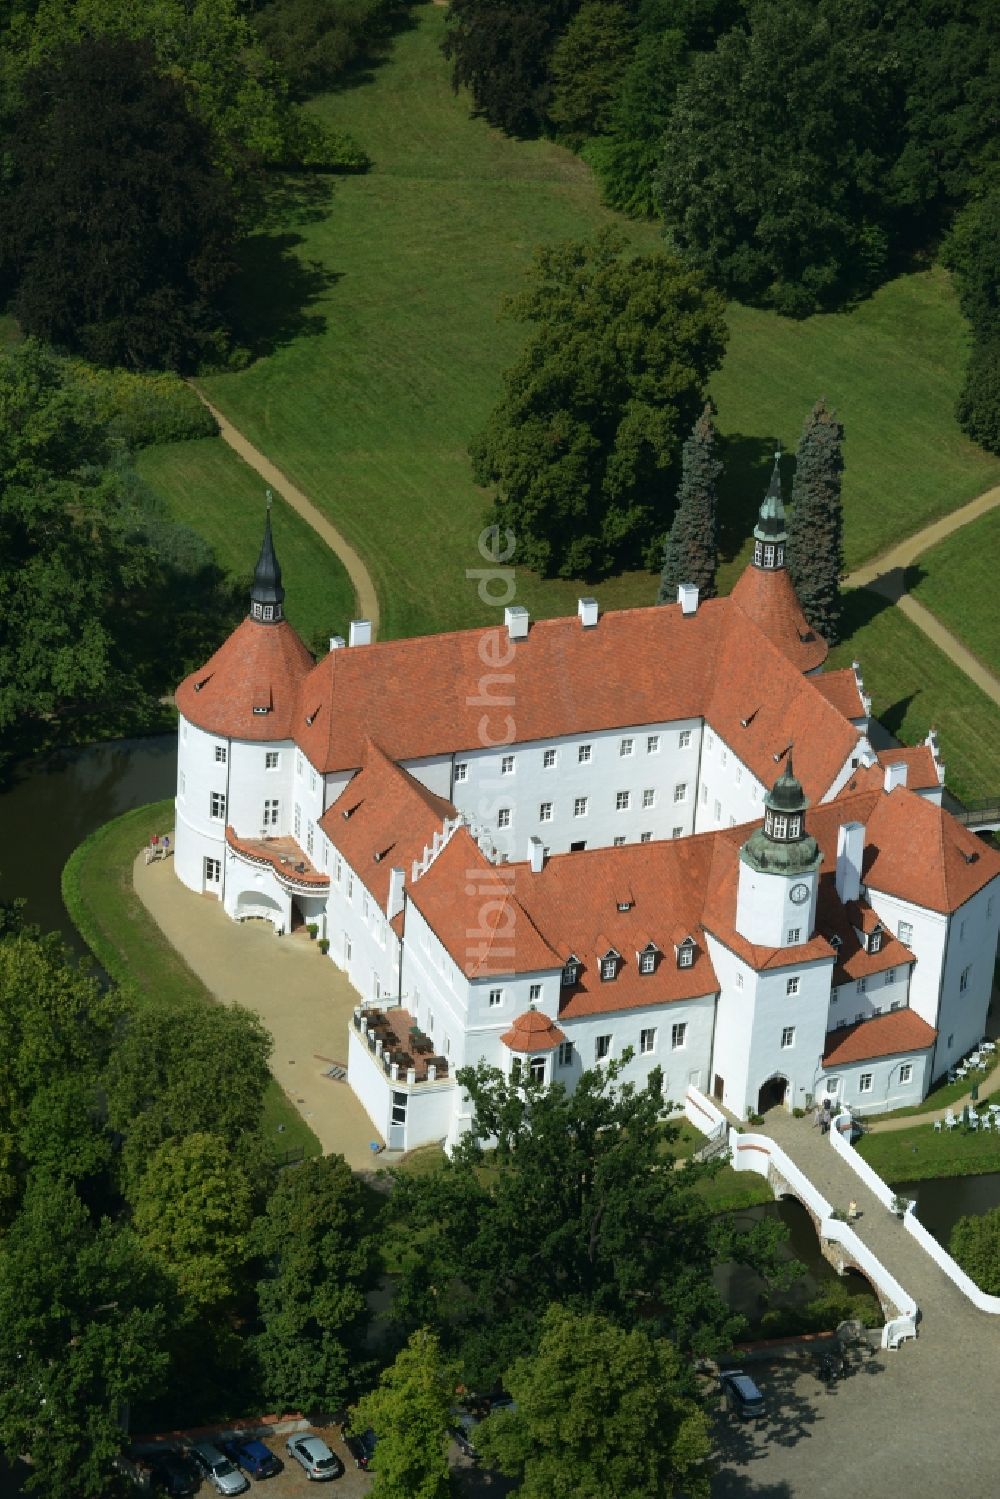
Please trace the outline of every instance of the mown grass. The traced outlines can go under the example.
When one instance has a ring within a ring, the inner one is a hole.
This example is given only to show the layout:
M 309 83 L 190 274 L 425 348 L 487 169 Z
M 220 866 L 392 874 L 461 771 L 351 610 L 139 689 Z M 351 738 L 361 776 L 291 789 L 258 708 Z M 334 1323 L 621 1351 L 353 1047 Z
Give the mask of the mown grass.
M 908 575 L 909 590 L 919 602 L 929 609 L 991 670 L 1000 674 L 1000 612 L 995 605 L 997 563 L 1000 558 L 1000 509 L 995 509 L 964 527 L 921 556 Z
M 142 478 L 164 500 L 173 519 L 187 524 L 209 543 L 221 568 L 234 579 L 250 582 L 259 549 L 265 510 L 265 483 L 221 438 L 210 437 L 150 447 L 136 454 L 136 466 Z M 286 615 L 308 645 L 326 650 L 330 634 L 346 635 L 349 622 L 355 615 L 354 590 L 342 563 L 275 490 L 272 517 L 273 533 L 286 589 Z
M 866 1134 L 857 1144 L 858 1151 L 887 1183 L 979 1174 L 1000 1171 L 1000 1135 L 993 1131 L 970 1131 L 960 1128 L 938 1131 L 928 1122 L 905 1130 Z
M 1000 787 L 1000 708 L 954 666 L 898 609 L 865 590 L 850 591 L 845 598 L 846 641 L 831 652 L 828 667 L 848 666 L 853 658 L 861 662 L 866 690 L 872 695 L 874 716 L 905 744 L 920 744 L 931 726 L 938 728 L 949 790 L 964 801 L 990 795 Z
M 467 626 L 496 617 L 465 572 L 482 564 L 476 546 L 487 499 L 473 484 L 466 448 L 499 396 L 501 375 L 521 346 L 524 329 L 496 319 L 501 300 L 517 288 L 536 244 L 590 233 L 613 216 L 601 205 L 591 172 L 578 158 L 547 141 L 512 141 L 470 116 L 467 95 L 453 95 L 440 49 L 443 9 L 429 4 L 414 9 L 415 27 L 397 37 L 391 57 L 366 84 L 314 101 L 323 118 L 355 131 L 375 160 L 370 174 L 337 180 L 326 203 L 291 187 L 280 230 L 254 238 L 244 256 L 242 301 L 252 312 L 249 333 L 268 353 L 248 370 L 204 381 L 208 395 L 332 517 L 365 556 L 381 596 L 384 637 Z M 775 439 L 792 448 L 813 400 L 825 393 L 847 423 L 847 552 L 851 566 L 1000 479 L 1000 464 L 965 441 L 951 415 L 964 357 L 964 328 L 945 272 L 932 271 L 899 279 L 848 315 L 792 322 L 736 305 L 730 309 L 731 346 L 713 389 L 727 441 L 722 587 L 732 582 L 763 491 Z M 544 582 L 519 569 L 517 597 L 539 616 L 571 611 L 584 582 Z M 651 602 L 656 588 L 650 574 L 636 573 L 600 583 L 601 603 L 610 608 Z M 661 245 L 658 226 L 622 224 L 638 248 Z
M 92 833 L 71 855 L 62 873 L 63 900 L 74 923 L 105 972 L 141 1003 L 160 1006 L 194 997 L 214 1004 L 214 998 L 163 935 L 135 892 L 132 877 L 133 859 L 154 833 L 163 833 L 173 826 L 173 803 L 169 800 L 129 811 Z M 277 1152 L 301 1150 L 307 1156 L 322 1154 L 320 1142 L 273 1079 L 264 1100 L 264 1132 Z
M 925 1099 L 917 1105 L 896 1109 L 877 1116 L 877 1121 L 917 1116 L 944 1108 L 969 1094 L 973 1084 L 982 1090 L 982 1085 L 1000 1062 L 1000 1056 L 993 1054 L 986 1058 L 986 1064 L 982 1069 L 978 1069 L 964 1078 L 951 1083 L 945 1081 L 927 1095 Z

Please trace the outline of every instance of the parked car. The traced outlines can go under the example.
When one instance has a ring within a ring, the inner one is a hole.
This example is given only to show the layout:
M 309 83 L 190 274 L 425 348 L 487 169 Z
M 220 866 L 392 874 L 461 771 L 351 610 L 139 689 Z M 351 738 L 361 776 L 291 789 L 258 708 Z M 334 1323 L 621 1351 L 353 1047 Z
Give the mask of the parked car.
M 480 1423 L 480 1418 L 474 1413 L 467 1411 L 453 1412 L 454 1422 L 447 1430 L 462 1454 L 474 1462 L 479 1462 L 480 1454 L 475 1444 L 474 1437 L 475 1430 Z
M 256 1480 L 276 1475 L 282 1470 L 282 1463 L 262 1441 L 256 1439 L 240 1440 L 235 1439 L 222 1443 L 223 1451 L 237 1466 Z
M 346 1424 L 341 1427 L 341 1435 L 358 1469 L 368 1470 L 374 1452 L 377 1440 L 375 1434 L 370 1428 L 359 1434 L 352 1433 Z
M 334 1479 L 342 1475 L 345 1470 L 342 1462 L 329 1448 L 321 1438 L 311 1435 L 299 1435 L 286 1440 L 286 1450 L 288 1455 L 300 1463 L 311 1480 L 325 1480 Z
M 189 1451 L 189 1455 L 195 1465 L 219 1493 L 227 1496 L 241 1494 L 250 1487 L 249 1482 L 245 1476 L 221 1450 L 210 1442 L 200 1442 L 192 1445 Z
M 154 1492 L 165 1494 L 172 1499 L 183 1499 L 196 1493 L 200 1483 L 199 1473 L 192 1463 L 181 1454 L 174 1451 L 164 1451 L 150 1456 L 151 1481 Z
M 720 1375 L 720 1386 L 730 1410 L 742 1419 L 759 1419 L 765 1415 L 765 1403 L 761 1392 L 755 1382 L 741 1370 L 729 1370 Z

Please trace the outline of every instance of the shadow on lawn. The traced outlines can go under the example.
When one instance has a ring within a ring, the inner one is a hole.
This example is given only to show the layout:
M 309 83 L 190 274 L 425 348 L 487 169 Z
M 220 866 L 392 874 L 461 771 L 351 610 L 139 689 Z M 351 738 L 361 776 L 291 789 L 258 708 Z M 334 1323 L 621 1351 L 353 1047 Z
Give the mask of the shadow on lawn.
M 234 322 L 238 340 L 249 348 L 254 357 L 263 357 L 303 336 L 316 336 L 326 332 L 327 320 L 323 313 L 310 309 L 340 278 L 340 273 L 331 271 L 319 262 L 301 259 L 294 251 L 304 242 L 301 235 L 286 232 L 257 234 L 248 238 L 240 248 L 240 268 L 233 282 Z

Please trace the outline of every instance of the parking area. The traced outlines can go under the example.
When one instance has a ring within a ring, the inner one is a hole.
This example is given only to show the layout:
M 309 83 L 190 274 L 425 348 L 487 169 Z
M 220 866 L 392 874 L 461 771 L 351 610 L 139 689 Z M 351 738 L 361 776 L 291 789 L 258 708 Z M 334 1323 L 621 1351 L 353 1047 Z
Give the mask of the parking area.
M 254 1434 L 283 1464 L 281 1472 L 260 1481 L 263 1493 L 276 1499 L 316 1492 L 315 1480 L 310 1480 L 304 1468 L 286 1452 L 286 1440 L 303 1435 L 319 1436 L 344 1465 L 344 1474 L 331 1482 L 336 1483 L 336 1494 L 342 1499 L 359 1499 L 371 1489 L 373 1478 L 367 1473 L 358 1469 L 340 1434 L 340 1427 L 317 1425 L 281 1434 L 259 1433 Z M 206 1499 L 217 1491 L 209 1481 L 203 1478 L 197 1492 Z M 214 1435 L 207 1432 L 204 1438 L 220 1446 L 222 1434 Z M 186 1443 L 170 1444 L 183 1453 Z M 251 1487 L 256 1489 L 258 1484 L 251 1479 Z

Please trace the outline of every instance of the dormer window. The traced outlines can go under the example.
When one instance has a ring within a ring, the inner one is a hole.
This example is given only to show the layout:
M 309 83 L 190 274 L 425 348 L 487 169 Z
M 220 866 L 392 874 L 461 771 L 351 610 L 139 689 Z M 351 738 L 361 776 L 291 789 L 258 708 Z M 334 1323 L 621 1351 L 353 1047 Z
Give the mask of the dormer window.
M 659 950 L 651 940 L 636 954 L 639 973 L 643 975 L 651 975 L 655 972 L 659 955 Z
M 871 953 L 876 953 L 880 951 L 882 944 L 883 931 L 881 927 L 877 927 L 870 935 L 868 945 L 868 951 Z
M 563 966 L 561 982 L 564 987 L 572 986 L 577 982 L 580 967 L 580 963 L 576 958 L 571 956 Z
M 613 981 L 617 976 L 620 955 L 615 950 L 610 950 L 600 958 L 600 972 L 602 981 Z
M 842 946 L 842 939 L 840 936 L 835 934 L 828 939 L 830 944 L 835 950 L 839 950 Z
M 687 968 L 693 966 L 695 951 L 694 939 L 687 935 L 676 947 L 677 964 L 678 968 Z

